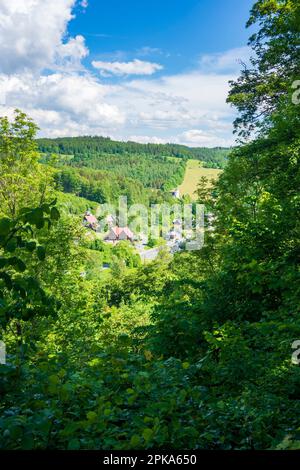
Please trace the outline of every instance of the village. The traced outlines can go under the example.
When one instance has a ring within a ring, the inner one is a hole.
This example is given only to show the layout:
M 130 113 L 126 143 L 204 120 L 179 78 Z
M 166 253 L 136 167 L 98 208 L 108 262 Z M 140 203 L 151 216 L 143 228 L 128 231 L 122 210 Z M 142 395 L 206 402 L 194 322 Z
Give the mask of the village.
M 90 210 L 87 210 L 83 217 L 83 226 L 90 231 L 90 235 L 93 231 L 95 237 L 100 240 L 109 245 L 115 246 L 120 242 L 128 242 L 136 251 L 139 255 L 142 262 L 146 263 L 155 259 L 163 248 L 167 250 L 170 254 L 174 254 L 185 249 L 186 243 L 191 241 L 194 237 L 193 229 L 187 230 L 184 226 L 182 218 L 180 217 L 171 218 L 169 226 L 167 230 L 161 231 L 157 240 L 140 231 L 135 233 L 127 226 L 120 225 L 118 218 L 110 214 L 100 221 Z M 205 215 L 205 229 L 211 232 L 214 231 L 214 225 L 215 217 L 211 212 Z M 180 198 L 180 191 L 177 189 L 170 192 L 176 200 Z
M 86 211 L 83 218 L 83 226 L 94 232 L 97 237 L 106 243 L 111 245 L 115 245 L 122 241 L 127 241 L 134 247 L 144 262 L 154 260 L 157 256 L 160 250 L 164 247 L 172 254 L 183 249 L 186 240 L 183 234 L 182 221 L 178 219 L 174 219 L 170 229 L 164 238 L 160 238 L 157 242 L 153 240 L 142 233 L 134 233 L 128 226 L 120 227 L 116 218 L 110 215 L 106 217 L 105 221 L 107 230 L 103 234 L 102 228 L 96 216 L 89 211 Z
M 191 233 L 184 232 L 182 220 L 178 218 L 173 218 L 170 228 L 165 235 L 158 240 L 154 240 L 143 233 L 135 233 L 127 226 L 120 226 L 117 217 L 110 214 L 105 217 L 105 223 L 106 231 L 103 233 L 101 224 L 96 216 L 87 210 L 83 218 L 83 226 L 94 232 L 98 238 L 108 244 L 115 245 L 122 241 L 127 241 L 134 247 L 143 262 L 152 261 L 157 257 L 161 249 L 164 247 L 172 254 L 184 249 L 185 242 L 191 238 Z M 180 199 L 180 190 L 177 188 L 170 192 L 174 199 Z

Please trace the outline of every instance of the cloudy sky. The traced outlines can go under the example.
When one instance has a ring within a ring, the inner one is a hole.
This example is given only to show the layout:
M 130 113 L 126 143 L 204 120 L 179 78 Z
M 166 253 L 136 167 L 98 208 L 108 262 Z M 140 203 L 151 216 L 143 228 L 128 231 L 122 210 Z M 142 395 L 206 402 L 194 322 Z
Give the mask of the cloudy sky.
M 244 28 L 253 0 L 247 0 L 97 0 L 0 0 L 0 115 L 10 115 L 16 106 L 27 112 L 39 125 L 41 136 L 105 135 L 117 139 L 144 142 L 176 142 L 194 146 L 226 146 L 233 144 L 232 127 L 234 112 L 225 102 L 228 89 L 228 81 L 238 76 L 241 61 L 248 61 L 249 51 L 246 45 L 249 32 Z

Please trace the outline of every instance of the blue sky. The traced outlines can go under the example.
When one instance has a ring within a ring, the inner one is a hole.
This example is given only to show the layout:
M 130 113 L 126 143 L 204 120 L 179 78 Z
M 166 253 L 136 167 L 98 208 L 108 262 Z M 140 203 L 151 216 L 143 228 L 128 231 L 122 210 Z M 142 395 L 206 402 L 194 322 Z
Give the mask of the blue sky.
M 253 0 L 131 0 L 1 0 L 0 16 L 4 21 L 0 22 L 0 80 L 1 114 L 11 114 L 15 106 L 24 109 L 40 126 L 40 135 L 52 136 L 77 135 L 105 135 L 117 139 L 145 142 L 176 142 L 194 146 L 233 145 L 232 126 L 235 111 L 226 104 L 229 80 L 237 78 L 241 60 L 248 61 L 250 52 L 246 42 L 250 32 L 244 29 Z
M 82 34 L 86 39 L 86 43 L 90 51 L 90 59 L 114 60 L 119 59 L 128 60 L 138 57 L 143 58 L 143 48 L 155 49 L 149 57 L 164 64 L 166 73 L 174 73 L 194 67 L 199 55 L 220 52 L 247 45 L 248 33 L 245 26 L 253 0 L 120 0 L 112 0 L 108 2 L 104 2 L 97 0 L 89 0 L 88 8 L 84 9 L 79 6 L 77 17 L 69 24 L 69 31 L 71 35 Z

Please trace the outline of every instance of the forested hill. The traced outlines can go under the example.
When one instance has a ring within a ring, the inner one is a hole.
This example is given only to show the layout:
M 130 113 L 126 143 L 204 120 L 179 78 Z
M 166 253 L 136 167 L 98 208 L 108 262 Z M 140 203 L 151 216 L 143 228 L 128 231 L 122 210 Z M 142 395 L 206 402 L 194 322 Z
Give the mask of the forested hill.
M 68 137 L 52 139 L 43 138 L 38 140 L 39 150 L 44 153 L 52 153 L 69 155 L 73 155 L 77 162 L 84 160 L 93 159 L 95 155 L 122 155 L 126 154 L 135 155 L 141 155 L 165 157 L 191 158 L 203 161 L 205 166 L 213 168 L 224 168 L 230 149 L 218 147 L 214 148 L 193 148 L 182 145 L 174 144 L 151 144 L 153 143 L 144 144 L 128 141 L 129 142 L 114 141 L 107 137 L 95 136 L 84 136 L 80 137 Z

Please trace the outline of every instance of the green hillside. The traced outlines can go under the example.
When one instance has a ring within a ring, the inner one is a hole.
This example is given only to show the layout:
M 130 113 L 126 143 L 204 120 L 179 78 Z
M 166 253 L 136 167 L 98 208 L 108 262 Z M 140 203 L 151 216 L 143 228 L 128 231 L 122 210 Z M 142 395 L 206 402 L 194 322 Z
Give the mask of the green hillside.
M 97 161 L 98 158 L 102 159 L 106 155 L 110 155 L 110 161 L 106 164 L 115 166 L 122 165 L 118 159 L 111 157 L 116 156 L 130 157 L 138 155 L 144 161 L 146 156 L 150 157 L 150 161 L 153 162 L 153 157 L 157 157 L 159 161 L 164 161 L 164 157 L 168 156 L 186 159 L 199 159 L 212 168 L 222 168 L 225 166 L 230 149 L 217 147 L 215 148 L 193 148 L 182 145 L 174 144 L 142 144 L 134 142 L 126 142 L 114 141 L 109 138 L 94 136 L 85 136 L 81 137 L 69 137 L 53 139 L 38 139 L 39 150 L 44 153 L 54 153 L 67 156 L 72 156 L 74 160 L 74 164 L 86 164 L 99 168 Z M 138 164 L 131 159 L 129 163 Z

